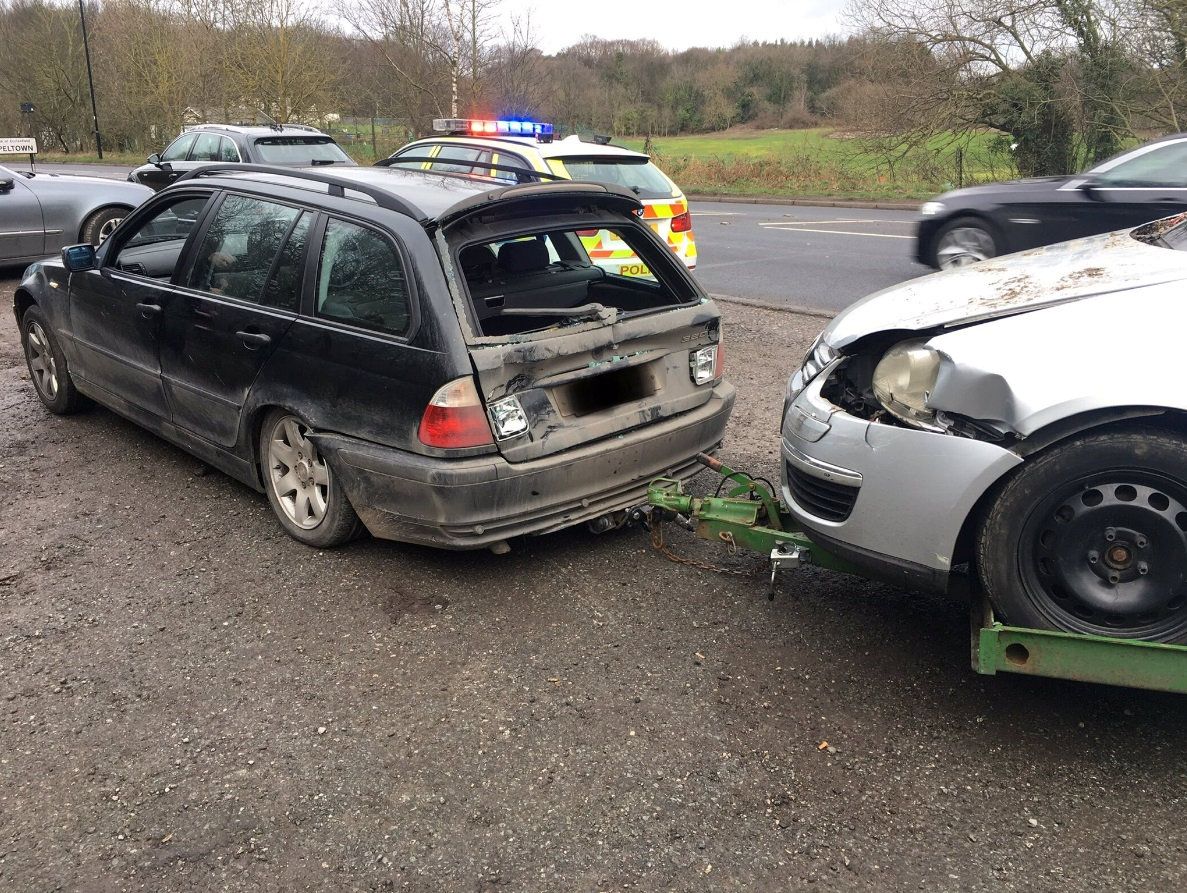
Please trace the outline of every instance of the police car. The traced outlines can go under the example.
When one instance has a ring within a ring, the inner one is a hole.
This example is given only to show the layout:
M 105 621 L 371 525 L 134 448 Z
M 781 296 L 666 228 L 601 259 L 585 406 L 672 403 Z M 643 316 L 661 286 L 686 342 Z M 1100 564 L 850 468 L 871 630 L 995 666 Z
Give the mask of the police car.
M 643 217 L 690 270 L 696 267 L 697 254 L 687 199 L 677 185 L 652 163 L 648 155 L 610 144 L 603 136 L 587 142 L 577 135 L 553 141 L 553 124 L 523 120 L 435 119 L 433 136 L 407 144 L 379 164 L 488 177 L 515 183 L 549 179 L 568 179 L 619 185 L 633 190 L 644 205 Z M 579 235 L 591 260 L 606 271 L 620 275 L 651 278 L 650 272 L 632 250 L 607 230 L 588 230 Z

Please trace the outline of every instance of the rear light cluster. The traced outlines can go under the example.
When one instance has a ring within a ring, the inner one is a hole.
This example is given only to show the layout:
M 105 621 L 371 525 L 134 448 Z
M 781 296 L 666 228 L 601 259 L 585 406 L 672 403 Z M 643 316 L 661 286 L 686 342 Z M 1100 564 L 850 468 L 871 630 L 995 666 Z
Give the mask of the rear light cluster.
M 527 416 L 517 398 L 513 396 L 491 403 L 489 421 L 472 377 L 465 377 L 449 383 L 436 392 L 426 408 L 419 426 L 418 437 L 425 445 L 445 449 L 476 447 L 494 445 L 495 439 L 504 440 L 524 434 L 529 428 Z
M 723 345 L 717 344 L 691 351 L 689 356 L 690 376 L 696 385 L 702 385 L 718 380 L 722 377 L 724 368 L 724 352 Z
M 691 214 L 687 211 L 672 218 L 671 223 L 671 232 L 678 233 L 689 232 L 692 228 Z

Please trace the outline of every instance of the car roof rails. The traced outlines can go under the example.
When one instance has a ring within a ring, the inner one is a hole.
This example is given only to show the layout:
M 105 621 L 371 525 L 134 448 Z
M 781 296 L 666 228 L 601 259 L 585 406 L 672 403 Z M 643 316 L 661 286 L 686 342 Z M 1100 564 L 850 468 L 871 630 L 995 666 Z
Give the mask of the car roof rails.
M 278 166 L 237 163 L 221 163 L 198 167 L 175 179 L 174 184 L 203 177 L 224 174 L 260 173 L 276 177 L 289 178 L 327 185 L 329 195 L 337 197 L 348 197 L 345 193 L 349 190 L 369 196 L 379 207 L 402 214 L 423 223 L 429 220 L 421 211 L 403 199 L 386 190 L 366 183 L 312 171 L 300 170 Z
M 533 177 L 539 180 L 560 181 L 570 179 L 568 178 L 520 166 L 473 160 L 435 158 L 427 156 L 391 156 L 375 162 L 372 167 L 391 167 L 407 163 L 437 163 L 471 167 L 470 171 L 450 171 L 429 169 L 425 172 L 440 175 L 484 176 L 480 171 L 493 170 L 514 173 Z

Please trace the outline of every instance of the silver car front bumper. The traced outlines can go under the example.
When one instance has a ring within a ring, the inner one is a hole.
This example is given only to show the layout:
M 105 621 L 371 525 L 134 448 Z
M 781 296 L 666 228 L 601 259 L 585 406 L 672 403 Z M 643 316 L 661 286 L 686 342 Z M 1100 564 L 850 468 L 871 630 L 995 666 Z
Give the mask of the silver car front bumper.
M 821 390 L 837 363 L 833 363 L 804 388 L 789 405 L 782 426 L 782 496 L 790 511 L 822 545 L 884 577 L 911 585 L 941 589 L 946 586 L 961 528 L 976 503 L 995 481 L 1023 460 L 1001 447 L 977 440 L 867 421 L 850 415 L 821 396 Z

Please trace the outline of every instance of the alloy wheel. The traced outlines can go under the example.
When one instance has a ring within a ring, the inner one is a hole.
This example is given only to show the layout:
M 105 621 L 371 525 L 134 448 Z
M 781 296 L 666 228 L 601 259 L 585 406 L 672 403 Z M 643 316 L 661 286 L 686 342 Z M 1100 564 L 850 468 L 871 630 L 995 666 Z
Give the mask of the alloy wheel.
M 112 233 L 115 229 L 122 221 L 123 217 L 117 217 L 109 220 L 103 223 L 98 232 L 98 244 L 102 244 Z
M 30 322 L 26 337 L 26 347 L 29 365 L 35 386 L 47 401 L 54 401 L 60 388 L 56 361 L 49 345 L 49 340 L 42 326 L 37 322 Z
M 267 447 L 268 479 L 279 504 L 289 520 L 302 529 L 314 529 L 324 520 L 328 506 L 330 477 L 329 468 L 313 442 L 308 439 L 309 427 L 294 416 L 285 416 L 277 421 L 271 431 Z
M 949 269 L 963 266 L 986 260 L 995 256 L 996 250 L 992 236 L 982 228 L 974 226 L 958 226 L 943 234 L 937 247 L 937 261 L 940 269 Z

